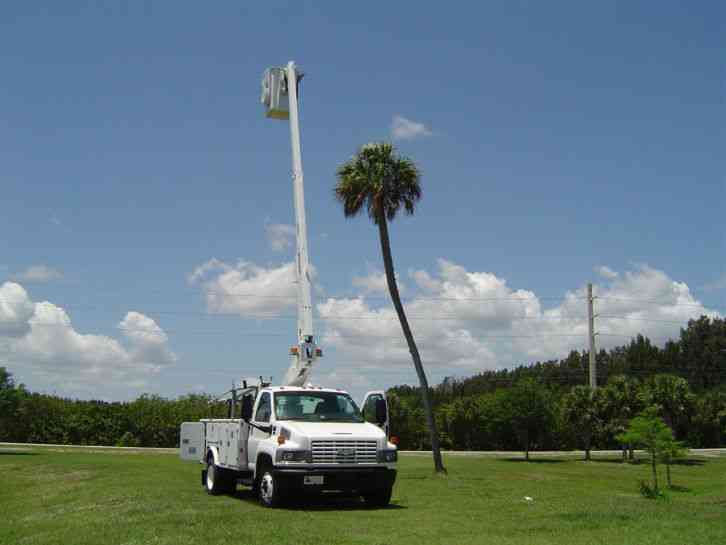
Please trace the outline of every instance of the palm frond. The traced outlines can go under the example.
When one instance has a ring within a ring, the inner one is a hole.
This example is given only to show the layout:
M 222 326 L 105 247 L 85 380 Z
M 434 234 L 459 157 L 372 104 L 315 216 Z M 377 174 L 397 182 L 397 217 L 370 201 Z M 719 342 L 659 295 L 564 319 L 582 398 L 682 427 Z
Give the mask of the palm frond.
M 357 215 L 364 207 L 370 217 L 376 224 L 382 216 L 390 221 L 394 219 L 401 208 L 409 215 L 414 213 L 416 204 L 421 197 L 420 172 L 411 159 L 396 155 L 393 145 L 384 142 L 365 145 L 348 161 L 337 169 L 337 182 L 334 192 L 336 199 L 343 204 L 344 216 L 349 217 Z

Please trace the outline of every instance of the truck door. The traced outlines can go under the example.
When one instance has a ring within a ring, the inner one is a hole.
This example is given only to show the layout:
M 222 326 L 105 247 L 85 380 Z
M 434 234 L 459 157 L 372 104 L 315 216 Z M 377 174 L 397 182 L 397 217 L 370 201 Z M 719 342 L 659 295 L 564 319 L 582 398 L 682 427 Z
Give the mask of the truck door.
M 271 400 L 271 396 L 269 392 L 262 392 L 258 400 L 251 423 L 255 425 L 249 425 L 249 431 L 247 445 L 247 459 L 249 468 L 254 469 L 256 465 L 257 453 L 260 441 L 268 438 L 271 435 L 259 429 L 256 426 L 264 427 L 269 426 L 272 412 Z
M 367 393 L 364 398 L 362 405 L 362 410 L 363 416 L 366 421 L 377 425 L 383 429 L 387 436 L 389 435 L 390 412 L 387 399 L 384 391 L 373 391 Z M 385 404 L 385 409 L 386 417 L 384 422 L 379 422 L 377 418 L 377 405 L 381 402 Z

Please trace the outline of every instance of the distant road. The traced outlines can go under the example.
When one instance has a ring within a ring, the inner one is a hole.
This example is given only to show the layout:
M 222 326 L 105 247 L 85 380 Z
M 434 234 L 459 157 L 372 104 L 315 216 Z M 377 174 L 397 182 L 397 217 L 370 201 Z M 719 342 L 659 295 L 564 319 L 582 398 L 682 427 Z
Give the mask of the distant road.
M 178 448 L 117 447 L 112 446 L 74 445 L 48 444 L 14 443 L 0 442 L 0 449 L 5 451 L 20 450 L 31 448 L 42 448 L 64 450 L 80 449 L 98 451 L 140 453 L 177 454 Z M 474 456 L 516 458 L 523 458 L 523 451 L 442 451 L 443 454 L 453 456 Z M 556 457 L 579 458 L 584 457 L 584 451 L 530 451 L 530 456 L 534 458 L 541 457 Z M 690 449 L 689 454 L 710 457 L 726 456 L 726 448 L 713 448 L 711 449 Z M 593 450 L 591 454 L 595 457 L 601 456 L 610 457 L 622 455 L 622 450 Z M 400 451 L 401 454 L 425 456 L 431 455 L 431 451 Z M 636 452 L 642 454 L 642 450 Z

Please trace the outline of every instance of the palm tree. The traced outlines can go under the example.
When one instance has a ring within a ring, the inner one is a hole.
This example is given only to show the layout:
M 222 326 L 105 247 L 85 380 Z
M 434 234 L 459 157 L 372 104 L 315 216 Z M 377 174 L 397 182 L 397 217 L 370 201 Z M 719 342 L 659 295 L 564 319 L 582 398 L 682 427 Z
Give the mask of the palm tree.
M 420 172 L 410 159 L 397 155 L 392 145 L 388 143 L 373 143 L 364 146 L 348 161 L 341 165 L 337 172 L 337 182 L 334 195 L 342 204 L 345 217 L 357 216 L 365 207 L 370 218 L 378 228 L 386 278 L 391 298 L 399 319 L 420 384 L 424 408 L 430 434 L 434 463 L 437 472 L 446 472 L 442 460 L 436 423 L 434 418 L 428 383 L 418 350 L 401 301 L 395 274 L 388 229 L 388 222 L 393 220 L 402 207 L 406 214 L 413 215 L 416 204 L 421 197 Z

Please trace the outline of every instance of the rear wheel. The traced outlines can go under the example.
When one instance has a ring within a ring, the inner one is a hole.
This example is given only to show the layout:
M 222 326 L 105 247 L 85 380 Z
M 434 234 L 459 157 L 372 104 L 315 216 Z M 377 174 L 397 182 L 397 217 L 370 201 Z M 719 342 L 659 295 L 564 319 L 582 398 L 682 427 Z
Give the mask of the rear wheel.
M 236 483 L 227 473 L 224 469 L 215 465 L 213 457 L 208 456 L 205 483 L 205 489 L 209 495 L 217 495 L 233 491 Z
M 392 493 L 392 487 L 388 487 L 383 489 L 370 492 L 363 495 L 364 502 L 371 507 L 384 507 L 389 505 L 391 499 Z

